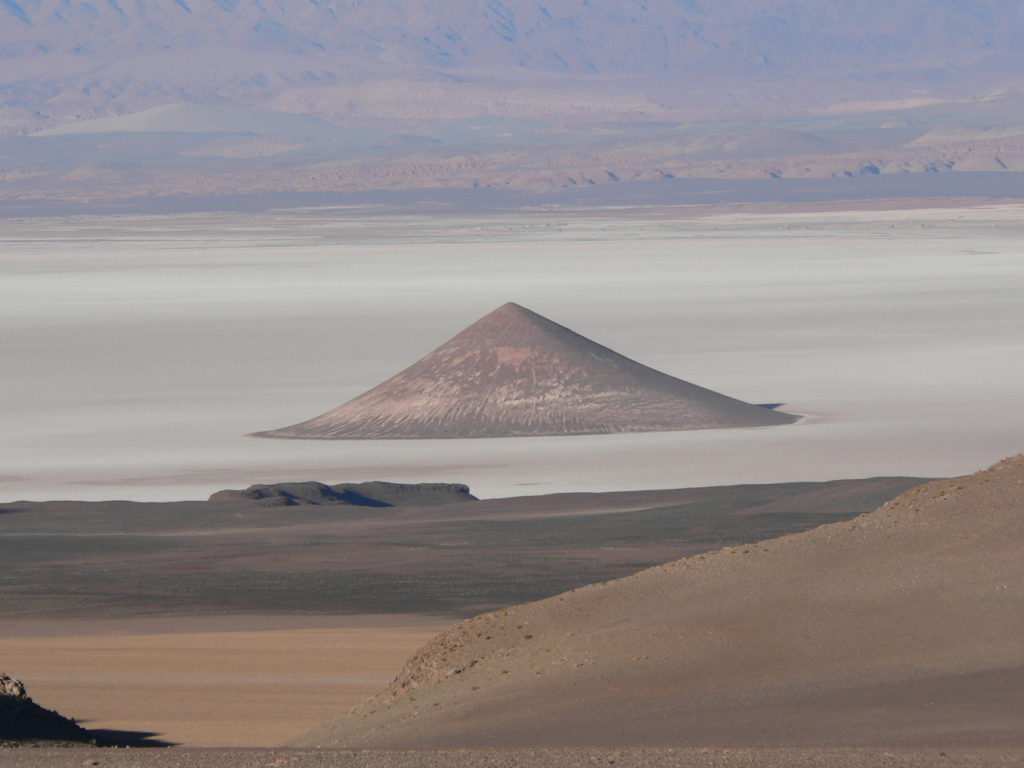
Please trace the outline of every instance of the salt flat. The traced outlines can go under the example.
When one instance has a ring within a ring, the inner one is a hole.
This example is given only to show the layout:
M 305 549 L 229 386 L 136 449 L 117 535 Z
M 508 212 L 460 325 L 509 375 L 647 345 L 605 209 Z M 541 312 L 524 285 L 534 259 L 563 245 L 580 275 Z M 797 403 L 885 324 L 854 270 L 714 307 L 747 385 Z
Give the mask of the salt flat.
M 465 481 L 481 496 L 887 475 L 947 475 L 970 472 L 1024 446 L 1024 409 L 1019 407 L 1024 355 L 1024 205 L 993 205 L 960 209 L 754 214 L 697 217 L 687 210 L 523 213 L 488 216 L 378 216 L 346 209 L 247 214 L 6 220 L 0 223 L 0 425 L 0 500 L 62 498 L 190 499 L 224 487 L 287 479 Z M 767 428 L 583 437 L 371 442 L 266 440 L 244 435 L 316 414 L 372 386 L 411 362 L 481 315 L 507 301 L 518 302 L 657 369 L 744 400 L 779 404 L 806 417 L 797 425 Z

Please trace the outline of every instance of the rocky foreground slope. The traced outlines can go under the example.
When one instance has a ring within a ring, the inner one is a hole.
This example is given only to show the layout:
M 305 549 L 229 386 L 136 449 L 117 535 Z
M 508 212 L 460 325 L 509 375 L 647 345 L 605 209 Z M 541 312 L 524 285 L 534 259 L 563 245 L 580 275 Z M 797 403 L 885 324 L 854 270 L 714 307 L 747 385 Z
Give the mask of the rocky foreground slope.
M 455 438 L 592 434 L 779 425 L 795 422 L 794 416 L 731 398 L 649 368 L 596 343 L 518 304 L 508 303 L 496 309 L 405 370 L 348 403 L 305 422 L 261 434 L 266 437 L 338 439 Z
M 341 720 L 311 733 L 302 744 L 375 748 L 665 745 L 1018 747 L 1024 743 L 1024 455 L 972 476 L 933 482 L 910 491 L 867 515 L 803 533 L 688 558 L 622 579 L 472 619 L 441 635 L 412 659 L 390 689 Z

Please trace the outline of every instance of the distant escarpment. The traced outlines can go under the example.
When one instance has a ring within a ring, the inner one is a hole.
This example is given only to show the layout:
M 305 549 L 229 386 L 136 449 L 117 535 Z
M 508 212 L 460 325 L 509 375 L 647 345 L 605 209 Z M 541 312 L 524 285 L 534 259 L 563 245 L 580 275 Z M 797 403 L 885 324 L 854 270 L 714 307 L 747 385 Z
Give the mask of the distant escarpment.
M 520 305 L 509 303 L 493 311 L 408 368 L 350 402 L 310 420 L 257 435 L 265 437 L 339 439 L 467 438 L 566 435 L 686 430 L 779 425 L 795 422 L 794 416 L 725 396 L 650 368 L 598 344 Z

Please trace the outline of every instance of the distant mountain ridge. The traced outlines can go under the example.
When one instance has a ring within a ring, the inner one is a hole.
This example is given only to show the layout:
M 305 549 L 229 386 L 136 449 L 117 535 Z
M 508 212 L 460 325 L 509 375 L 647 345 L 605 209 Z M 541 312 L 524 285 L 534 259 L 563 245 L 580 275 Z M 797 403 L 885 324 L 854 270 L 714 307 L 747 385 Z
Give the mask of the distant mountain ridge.
M 694 69 L 753 73 L 802 66 L 813 60 L 817 66 L 842 65 L 856 60 L 874 70 L 894 65 L 941 66 L 953 56 L 970 55 L 965 65 L 1002 56 L 1021 57 L 1017 41 L 1024 26 L 1024 9 L 1014 0 L 899 0 L 886 4 L 827 0 L 595 0 L 583 3 L 565 0 L 415 0 L 366 3 L 358 0 L 283 0 L 270 4 L 246 0 L 78 0 L 0 0 L 0 15 L 9 18 L 0 31 L 6 54 L 23 56 L 59 52 L 100 59 L 125 50 L 140 54 L 218 46 L 326 55 L 340 52 L 366 62 L 463 69 L 519 67 L 529 70 L 599 74 L 683 74 Z
M 283 91 L 396 77 L 402 80 L 489 77 L 507 81 L 530 76 L 637 79 L 659 84 L 662 98 L 684 101 L 714 95 L 718 81 L 770 80 L 829 76 L 870 89 L 901 81 L 930 87 L 985 71 L 1017 73 L 1024 56 L 1018 42 L 1024 34 L 1024 6 L 1013 0 L 899 0 L 886 4 L 827 0 L 594 0 L 582 3 L 565 0 L 416 0 L 365 3 L 360 0 L 279 0 L 273 3 L 231 0 L 0 0 L 0 100 L 0 106 L 39 111 L 40 119 L 93 117 L 186 100 L 229 102 L 264 100 Z M 316 113 L 315 99 L 303 106 Z
M 897 0 L 887 3 L 829 0 L 327 0 L 0 0 L 0 201 L 123 200 L 268 192 L 323 192 L 486 187 L 534 192 L 619 181 L 660 181 L 673 178 L 830 178 L 875 173 L 1024 170 L 1024 5 L 1014 0 Z

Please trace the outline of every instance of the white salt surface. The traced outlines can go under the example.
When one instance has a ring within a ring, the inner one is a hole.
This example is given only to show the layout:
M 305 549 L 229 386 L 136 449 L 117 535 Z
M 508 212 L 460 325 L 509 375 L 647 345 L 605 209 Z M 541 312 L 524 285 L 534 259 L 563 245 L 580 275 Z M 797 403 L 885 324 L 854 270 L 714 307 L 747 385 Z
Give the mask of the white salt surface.
M 1024 447 L 1024 208 L 1009 205 L 958 210 L 752 215 L 688 218 L 667 212 L 545 213 L 472 218 L 362 216 L 350 210 L 244 215 L 39 219 L 0 222 L 0 500 L 66 498 L 178 499 L 203 497 L 215 489 L 282 480 L 465 481 L 483 496 L 905 474 L 935 476 L 970 472 Z M 403 442 L 283 441 L 249 438 L 245 433 L 289 424 L 319 413 L 373 386 L 504 301 L 517 301 L 627 355 L 682 378 L 754 402 L 779 402 L 808 417 L 793 427 L 588 437 Z

